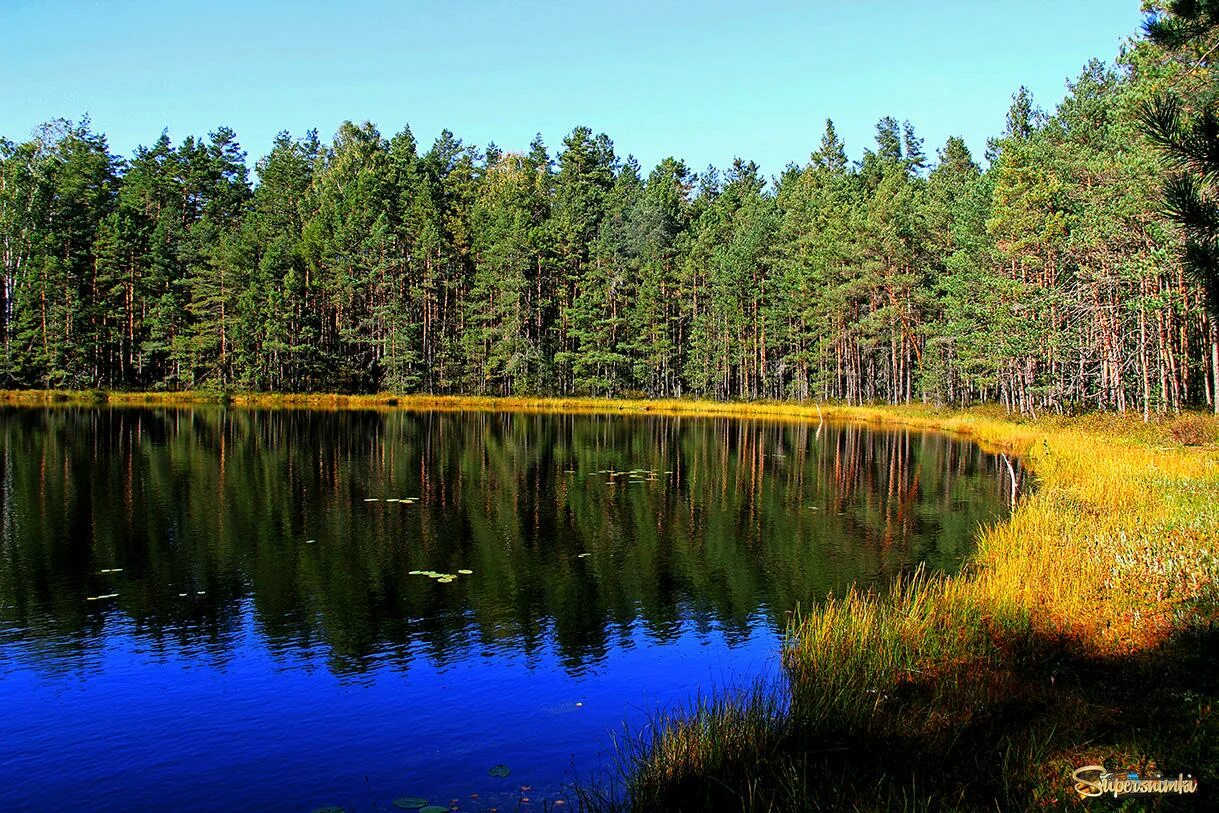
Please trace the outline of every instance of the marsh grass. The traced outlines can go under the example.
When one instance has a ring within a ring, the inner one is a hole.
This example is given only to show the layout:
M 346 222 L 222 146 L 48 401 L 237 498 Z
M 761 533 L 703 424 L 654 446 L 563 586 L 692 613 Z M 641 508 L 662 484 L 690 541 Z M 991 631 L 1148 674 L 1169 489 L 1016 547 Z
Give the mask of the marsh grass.
M 975 558 L 961 574 L 949 577 L 915 576 L 883 595 L 851 591 L 797 615 L 782 654 L 790 692 L 786 715 L 756 714 L 749 703 L 733 711 L 728 701 L 706 703 L 687 718 L 666 719 L 630 759 L 634 773 L 613 805 L 588 805 L 592 809 L 673 810 L 1066 810 L 1080 805 L 1068 777 L 1083 764 L 1200 776 L 1203 792 L 1196 796 L 1088 801 L 1098 809 L 1212 809 L 1219 778 L 1219 728 L 1212 710 L 1219 699 L 1219 563 L 1219 454 L 1214 446 L 1181 442 L 1178 418 L 1150 425 L 1111 415 L 1017 423 L 991 414 L 945 414 L 930 410 L 826 409 L 826 418 L 902 423 L 969 434 L 985 447 L 1020 454 L 1039 481 L 1006 522 L 982 529 Z
M 782 777 L 782 760 L 788 748 L 790 714 L 786 706 L 786 694 L 780 684 L 760 683 L 747 689 L 708 697 L 696 697 L 687 707 L 657 715 L 640 733 L 627 732 L 615 739 L 617 755 L 613 788 L 625 788 L 637 806 L 659 805 L 668 798 L 699 799 L 709 804 L 735 802 L 740 788 L 747 788 L 752 784 L 771 786 Z M 611 800 L 599 797 L 597 807 Z

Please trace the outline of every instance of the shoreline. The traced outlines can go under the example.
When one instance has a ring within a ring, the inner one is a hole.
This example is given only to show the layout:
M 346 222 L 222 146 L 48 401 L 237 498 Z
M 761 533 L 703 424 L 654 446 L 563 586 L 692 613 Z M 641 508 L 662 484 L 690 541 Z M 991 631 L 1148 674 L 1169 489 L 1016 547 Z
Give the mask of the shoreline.
M 1143 424 L 1141 416 L 1104 413 L 1022 420 L 987 406 L 966 411 L 919 406 L 843 406 L 790 403 L 371 395 L 363 396 L 153 393 L 0 391 L 0 404 L 19 406 L 191 406 L 222 402 L 236 407 L 472 411 L 682 416 L 843 422 L 953 433 L 977 442 L 984 450 L 1019 455 L 1038 480 L 1005 521 L 979 529 L 975 550 L 960 573 L 914 578 L 885 597 L 853 591 L 796 614 L 781 656 L 791 695 L 781 709 L 758 693 L 700 701 L 685 713 L 666 717 L 617 755 L 630 809 L 804 809 L 809 798 L 822 798 L 825 808 L 1003 809 L 1068 804 L 1077 798 L 1069 776 L 1082 764 L 1131 770 L 1194 774 L 1206 794 L 1219 782 L 1219 766 L 1207 757 L 1219 746 L 1219 722 L 1209 711 L 1219 692 L 1196 678 L 1219 668 L 1216 623 L 1219 619 L 1219 418 L 1192 413 Z M 583 786 L 576 790 L 586 810 L 619 810 L 622 799 Z
M 818 421 L 904 427 L 959 435 L 977 441 L 985 450 L 1020 455 L 1024 437 L 1007 438 L 983 428 L 997 419 L 1015 423 L 1011 417 L 1003 417 L 999 407 L 992 405 L 963 410 L 918 404 L 855 406 L 812 402 L 776 401 L 721 401 L 697 399 L 654 399 L 542 396 L 518 397 L 410 394 L 270 393 L 238 393 L 75 390 L 0 390 L 0 406 L 53 407 L 93 406 L 160 407 L 221 406 L 256 409 L 296 409 L 392 411 L 505 412 L 538 414 L 657 415 L 677 417 L 714 417 L 812 422 Z

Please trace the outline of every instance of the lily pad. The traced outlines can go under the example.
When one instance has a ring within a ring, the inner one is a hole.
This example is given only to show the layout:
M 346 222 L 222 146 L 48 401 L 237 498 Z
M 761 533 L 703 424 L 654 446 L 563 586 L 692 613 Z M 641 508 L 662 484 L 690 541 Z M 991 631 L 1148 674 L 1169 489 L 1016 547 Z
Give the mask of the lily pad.
M 451 583 L 455 581 L 455 579 L 451 577 L 442 577 L 437 580 L 437 583 L 443 584 L 447 584 Z
M 487 771 L 490 776 L 502 778 L 510 776 L 511 770 L 506 765 L 500 764 L 494 766 Z
M 422 808 L 427 804 L 427 800 L 421 797 L 409 796 L 411 797 L 403 797 L 396 799 L 392 802 L 393 806 L 401 809 L 414 810 Z
M 472 575 L 474 571 L 467 569 L 460 569 L 456 572 L 461 575 Z
M 450 808 L 437 805 L 429 805 L 420 809 L 420 813 L 450 813 Z

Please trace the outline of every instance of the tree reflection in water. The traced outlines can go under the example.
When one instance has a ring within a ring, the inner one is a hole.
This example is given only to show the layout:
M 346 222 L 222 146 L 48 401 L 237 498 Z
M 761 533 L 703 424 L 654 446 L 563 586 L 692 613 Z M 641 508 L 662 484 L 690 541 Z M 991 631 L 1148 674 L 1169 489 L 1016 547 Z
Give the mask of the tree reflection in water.
M 124 622 L 149 651 L 205 653 L 217 663 L 232 656 L 234 638 L 249 624 L 274 653 L 324 652 L 331 671 L 355 677 L 372 663 L 426 657 L 440 663 L 478 651 L 510 651 L 530 657 L 552 642 L 564 669 L 578 675 L 639 635 L 665 642 L 686 622 L 744 637 L 760 617 L 781 628 L 786 611 L 857 583 L 879 586 L 923 561 L 932 569 L 956 569 L 969 550 L 976 527 L 1005 515 L 1006 466 L 968 442 L 935 434 L 826 425 L 710 418 L 485 413 L 197 409 L 96 408 L 6 409 L 0 412 L 0 643 L 13 645 L 48 671 L 78 667 L 101 648 L 109 625 Z M 447 585 L 407 573 L 412 570 L 455 571 L 475 571 Z M 416 504 L 384 501 L 417 496 Z

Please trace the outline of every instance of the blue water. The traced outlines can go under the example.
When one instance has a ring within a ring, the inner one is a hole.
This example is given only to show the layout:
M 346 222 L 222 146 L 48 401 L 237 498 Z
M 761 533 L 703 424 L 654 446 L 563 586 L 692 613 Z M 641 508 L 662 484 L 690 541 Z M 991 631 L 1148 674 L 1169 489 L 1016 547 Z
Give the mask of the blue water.
M 573 799 L 572 782 L 614 788 L 616 747 L 649 732 L 650 721 L 701 696 L 781 680 L 778 653 L 788 611 L 855 584 L 883 586 L 915 566 L 952 570 L 968 555 L 977 526 L 1004 516 L 1002 464 L 965 442 L 937 435 L 777 423 L 649 417 L 224 410 L 200 409 L 0 409 L 0 809 L 61 811 L 388 810 L 398 796 L 419 796 L 461 810 L 541 810 Z M 474 571 L 442 584 L 410 570 Z M 418 497 L 412 504 L 384 502 L 389 495 Z M 502 779 L 487 772 L 501 763 L 512 772 Z
M 550 642 L 525 655 L 509 643 L 477 643 L 450 657 L 439 657 L 418 639 L 377 652 L 373 668 L 354 677 L 328 670 L 326 649 L 273 651 L 262 639 L 248 601 L 240 608 L 241 624 L 220 654 L 203 645 L 169 649 L 147 646 L 121 617 L 106 617 L 107 634 L 86 649 L 34 659 L 23 645 L 0 646 L 0 799 L 7 810 L 310 810 L 328 804 L 369 811 L 400 796 L 417 795 L 447 805 L 456 798 L 461 809 L 513 809 L 525 797 L 540 811 L 543 800 L 570 797 L 563 786 L 572 779 L 609 780 L 598 768 L 611 762 L 612 735 L 640 734 L 654 712 L 686 702 L 693 687 L 740 687 L 756 675 L 775 672 L 779 635 L 762 620 L 748 637 L 729 639 L 717 625 L 683 621 L 663 644 L 637 626 L 615 631 L 614 644 L 599 663 L 575 672 L 555 667 L 560 657 Z M 504 779 L 487 776 L 486 767 L 507 764 L 513 773 Z

